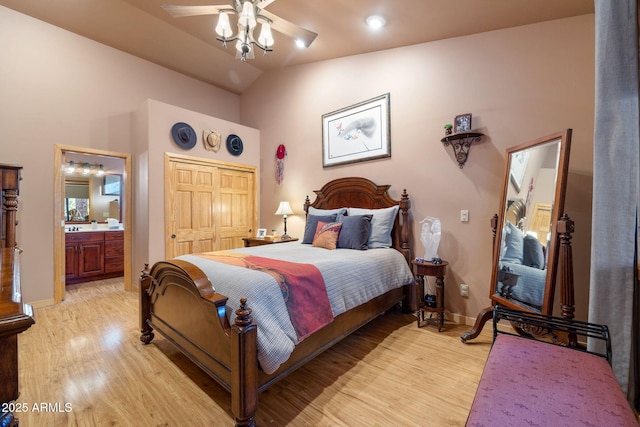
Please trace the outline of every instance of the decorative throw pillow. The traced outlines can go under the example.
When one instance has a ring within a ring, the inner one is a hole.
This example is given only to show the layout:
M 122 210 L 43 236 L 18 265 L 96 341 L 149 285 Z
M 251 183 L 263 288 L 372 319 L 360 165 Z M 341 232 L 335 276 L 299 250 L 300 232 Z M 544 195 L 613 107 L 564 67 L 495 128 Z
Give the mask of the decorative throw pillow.
M 504 236 L 505 250 L 501 261 L 522 264 L 523 264 L 524 235 L 516 226 L 509 222 L 506 223 Z
M 339 215 L 338 222 L 342 223 L 342 228 L 339 235 L 337 247 L 340 248 L 344 248 L 362 250 L 368 249 L 368 242 L 371 223 L 373 215 L 361 215 L 347 216 Z
M 542 245 L 534 236 L 529 235 L 525 235 L 523 242 L 523 264 L 530 267 L 541 269 L 545 269 L 545 258 Z
M 376 209 L 348 208 L 348 212 L 349 216 L 356 215 L 367 215 L 371 213 L 372 217 L 368 243 L 368 248 L 387 248 L 392 246 L 392 239 L 391 234 L 399 208 L 397 205 L 388 208 Z
M 342 225 L 342 223 L 338 223 L 334 222 L 331 223 L 327 223 L 320 221 L 317 226 L 317 230 L 313 239 L 312 246 L 319 247 L 327 249 L 332 250 L 336 249 L 339 236 Z
M 322 216 L 311 215 L 307 215 L 306 224 L 302 244 L 312 244 L 314 236 L 317 230 L 317 226 L 319 221 L 326 222 L 335 222 L 336 218 L 335 212 L 334 214 Z

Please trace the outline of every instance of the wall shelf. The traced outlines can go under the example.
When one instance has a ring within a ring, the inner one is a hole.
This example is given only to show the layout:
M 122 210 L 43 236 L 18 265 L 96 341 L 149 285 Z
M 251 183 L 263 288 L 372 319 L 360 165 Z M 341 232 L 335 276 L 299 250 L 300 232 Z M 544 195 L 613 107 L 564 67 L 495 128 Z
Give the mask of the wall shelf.
M 454 155 L 459 166 L 462 169 L 468 158 L 472 143 L 480 141 L 484 134 L 478 132 L 469 131 L 463 132 L 453 133 L 445 136 L 441 141 L 445 147 L 451 145 L 454 152 Z

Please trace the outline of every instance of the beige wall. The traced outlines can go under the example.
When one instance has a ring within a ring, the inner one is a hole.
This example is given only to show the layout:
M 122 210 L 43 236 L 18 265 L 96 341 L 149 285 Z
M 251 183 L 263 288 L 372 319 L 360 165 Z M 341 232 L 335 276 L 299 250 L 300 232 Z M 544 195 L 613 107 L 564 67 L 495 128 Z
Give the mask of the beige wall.
M 152 263 L 165 259 L 164 197 L 165 185 L 164 171 L 165 153 L 172 153 L 213 160 L 254 166 L 258 167 L 260 162 L 260 131 L 228 121 L 149 99 L 135 115 L 139 118 L 135 123 L 142 128 L 137 133 L 142 137 L 136 141 L 134 166 L 137 171 L 134 194 L 140 196 L 136 198 L 134 220 L 135 235 L 134 266 L 142 266 L 146 263 Z M 175 144 L 171 136 L 171 127 L 178 122 L 187 122 L 195 131 L 198 139 L 196 146 L 189 150 L 183 149 Z M 218 152 L 206 151 L 202 141 L 202 133 L 206 128 L 220 132 L 222 136 L 222 146 Z M 238 156 L 231 155 L 226 146 L 226 137 L 230 134 L 239 135 L 243 142 L 243 153 Z
M 419 252 L 423 250 L 418 238 L 420 220 L 427 216 L 440 217 L 444 231 L 438 255 L 450 262 L 447 278 L 446 309 L 472 318 L 488 304 L 491 258 L 490 218 L 497 211 L 504 166 L 504 153 L 507 148 L 567 128 L 574 129 L 566 211 L 576 219 L 578 232 L 574 239 L 575 275 L 578 288 L 579 316 L 586 319 L 586 291 L 589 261 L 594 87 L 594 16 L 578 17 L 310 64 L 265 74 L 241 96 L 241 122 L 261 130 L 262 157 L 261 228 L 282 230 L 282 219 L 273 215 L 280 200 L 289 200 L 297 213 L 288 220 L 289 235 L 302 236 L 304 224 L 302 205 L 305 197 L 331 179 L 347 176 L 365 176 L 378 183 L 391 184 L 393 196 L 398 197 L 405 187 L 412 199 L 414 244 Z M 322 169 L 321 115 L 376 96 L 390 92 L 392 158 Z M 456 114 L 473 113 L 473 128 L 487 135 L 483 141 L 472 148 L 469 160 L 463 169 L 458 168 L 450 149 L 442 146 L 443 125 L 452 122 Z M 282 142 L 287 148 L 284 182 L 279 186 L 274 179 L 276 147 Z M 461 298 L 457 286 L 460 282 L 470 285 L 470 297 Z M 459 222 L 460 209 L 470 210 L 470 223 Z
M 53 145 L 58 144 L 130 153 L 136 139 L 134 113 L 150 98 L 234 122 L 239 121 L 239 96 L 224 91 L 5 8 L 0 6 L 0 56 L 2 60 L 0 83 L 0 162 L 24 166 L 20 197 L 18 241 L 23 250 L 22 262 L 26 267 L 22 269 L 23 297 L 26 302 L 50 302 L 53 298 L 53 226 L 61 224 L 53 216 Z

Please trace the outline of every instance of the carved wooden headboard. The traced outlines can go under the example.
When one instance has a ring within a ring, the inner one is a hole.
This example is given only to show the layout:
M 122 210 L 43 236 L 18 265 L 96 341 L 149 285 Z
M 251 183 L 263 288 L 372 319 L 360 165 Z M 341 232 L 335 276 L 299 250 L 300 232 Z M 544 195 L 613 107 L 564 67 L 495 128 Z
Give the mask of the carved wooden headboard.
M 393 199 L 388 192 L 390 185 L 377 185 L 368 179 L 359 177 L 348 177 L 333 180 L 327 183 L 319 190 L 315 190 L 316 198 L 312 204 L 308 195 L 305 200 L 304 209 L 307 214 L 309 206 L 320 209 L 332 209 L 344 207 L 354 207 L 368 209 L 378 209 L 399 205 L 399 213 L 396 218 L 392 233 L 393 247 L 404 255 L 407 261 L 411 266 L 412 253 L 409 241 L 410 232 L 408 218 L 410 203 L 409 196 L 404 189 L 400 200 Z

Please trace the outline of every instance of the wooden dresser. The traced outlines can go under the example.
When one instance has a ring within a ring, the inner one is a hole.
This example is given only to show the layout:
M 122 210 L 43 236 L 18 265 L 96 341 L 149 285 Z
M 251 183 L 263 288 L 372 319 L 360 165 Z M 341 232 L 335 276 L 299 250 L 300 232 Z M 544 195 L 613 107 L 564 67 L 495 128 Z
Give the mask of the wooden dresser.
M 1 237 L 0 254 L 0 401 L 3 411 L 0 411 L 0 425 L 7 426 L 18 426 L 18 421 L 14 416 L 11 403 L 19 397 L 18 382 L 18 334 L 24 331 L 35 323 L 32 307 L 28 304 L 22 303 L 19 259 L 21 250 L 16 246 L 16 221 L 21 167 L 12 165 L 0 165 L 0 187 L 2 191 L 2 208 L 0 212 Z

